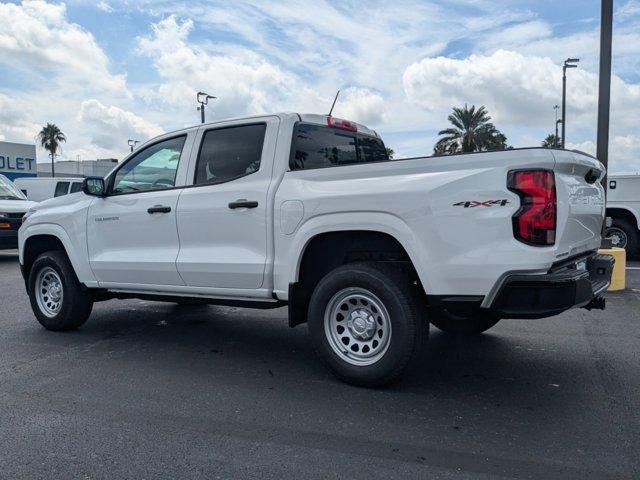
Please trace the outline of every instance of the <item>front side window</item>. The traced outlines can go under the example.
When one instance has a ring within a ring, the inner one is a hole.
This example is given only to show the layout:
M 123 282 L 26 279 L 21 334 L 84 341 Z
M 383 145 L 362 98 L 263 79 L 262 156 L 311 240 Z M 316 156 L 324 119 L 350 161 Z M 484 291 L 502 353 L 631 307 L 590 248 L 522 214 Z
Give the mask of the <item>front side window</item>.
M 117 171 L 113 183 L 112 193 L 129 193 L 141 191 L 160 190 L 174 187 L 181 154 L 186 139 L 186 135 L 159 142 L 141 151 L 133 157 Z
M 74 182 L 71 186 L 70 193 L 76 193 L 82 191 L 83 185 L 82 187 L 82 183 L 78 182 Z
M 299 124 L 294 135 L 295 148 L 291 162 L 291 169 L 309 169 L 383 161 L 389 160 L 384 144 L 379 138 L 354 132 L 350 132 L 324 126 L 308 124 Z
M 67 194 L 68 192 L 69 187 L 70 183 L 68 182 L 57 182 L 55 189 L 54 196 L 55 197 L 63 196 Z
M 266 124 L 255 124 L 209 130 L 205 133 L 198 158 L 196 169 L 195 184 L 199 185 L 221 183 L 248 175 L 259 170 L 266 128 Z

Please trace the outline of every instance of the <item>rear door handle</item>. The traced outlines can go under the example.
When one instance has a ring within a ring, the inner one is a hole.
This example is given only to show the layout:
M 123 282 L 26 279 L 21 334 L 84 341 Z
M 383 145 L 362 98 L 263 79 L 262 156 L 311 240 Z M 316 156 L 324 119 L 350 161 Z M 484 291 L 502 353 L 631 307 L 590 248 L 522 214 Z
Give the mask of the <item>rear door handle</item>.
M 255 208 L 259 205 L 257 201 L 249 201 L 245 199 L 240 199 L 229 203 L 228 206 L 230 209 L 245 208 Z
M 149 214 L 160 213 L 167 213 L 171 212 L 171 207 L 167 206 L 157 205 L 156 206 L 148 208 L 147 211 Z

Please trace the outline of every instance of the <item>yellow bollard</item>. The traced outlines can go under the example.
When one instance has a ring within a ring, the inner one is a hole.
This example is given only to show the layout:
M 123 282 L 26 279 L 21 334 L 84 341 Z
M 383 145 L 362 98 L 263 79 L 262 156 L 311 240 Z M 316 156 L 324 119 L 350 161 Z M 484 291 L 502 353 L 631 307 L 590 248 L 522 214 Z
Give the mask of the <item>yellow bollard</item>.
M 617 291 L 624 290 L 626 285 L 626 252 L 623 248 L 613 247 L 609 249 L 599 249 L 597 253 L 610 255 L 615 258 L 615 262 L 611 280 L 611 284 L 607 291 Z

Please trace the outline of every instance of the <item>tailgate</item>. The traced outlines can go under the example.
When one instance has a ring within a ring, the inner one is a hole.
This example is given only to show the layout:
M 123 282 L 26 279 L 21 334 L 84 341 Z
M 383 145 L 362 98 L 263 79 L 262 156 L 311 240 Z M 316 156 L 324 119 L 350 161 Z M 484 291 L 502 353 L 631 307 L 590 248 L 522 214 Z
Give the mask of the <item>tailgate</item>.
M 588 155 L 577 152 L 554 150 L 553 154 L 556 161 L 554 169 L 556 180 L 556 188 L 558 205 L 556 242 L 559 254 L 563 256 L 572 256 L 588 250 L 593 250 L 600 246 L 602 229 L 605 212 L 605 201 L 604 190 L 600 181 L 605 171 L 604 166 L 596 159 Z

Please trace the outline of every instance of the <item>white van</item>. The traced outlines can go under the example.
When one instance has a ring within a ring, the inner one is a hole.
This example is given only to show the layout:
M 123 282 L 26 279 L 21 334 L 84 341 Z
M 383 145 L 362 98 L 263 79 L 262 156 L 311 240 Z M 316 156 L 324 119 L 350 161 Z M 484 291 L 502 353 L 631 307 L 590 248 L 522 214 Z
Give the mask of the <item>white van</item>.
M 40 202 L 52 198 L 78 192 L 82 190 L 82 185 L 83 179 L 76 177 L 26 177 L 16 179 L 14 183 L 27 197 L 30 201 Z
M 605 237 L 611 240 L 613 247 L 625 248 L 628 256 L 637 255 L 640 251 L 640 175 L 612 175 L 607 178 L 608 186 L 606 214 L 612 219 L 612 223 L 605 231 Z
M 17 248 L 18 244 L 18 231 L 22 223 L 22 218 L 27 211 L 37 203 L 27 200 L 23 193 L 6 177 L 0 174 L 0 250 Z

